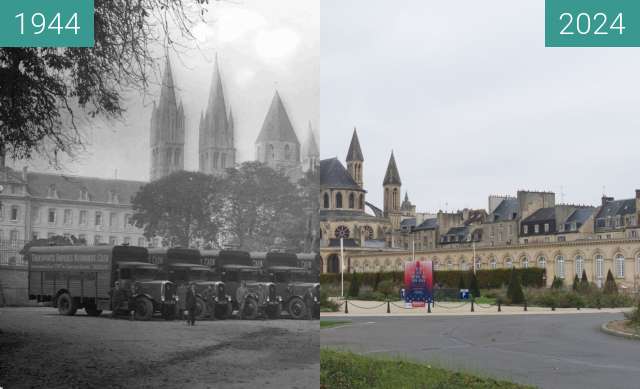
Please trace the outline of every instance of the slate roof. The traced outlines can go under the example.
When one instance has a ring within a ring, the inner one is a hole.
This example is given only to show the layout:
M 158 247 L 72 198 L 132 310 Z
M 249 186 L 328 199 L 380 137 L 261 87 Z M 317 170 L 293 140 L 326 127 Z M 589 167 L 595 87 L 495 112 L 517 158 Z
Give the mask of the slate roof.
M 455 227 L 451 228 L 447 231 L 445 235 L 448 236 L 456 236 L 460 237 L 465 238 L 467 237 L 468 227 L 464 226 L 466 227 Z
M 416 219 L 414 218 L 409 218 L 401 221 L 400 226 L 406 228 L 415 227 L 416 223 Z
M 635 199 L 623 199 L 621 200 L 616 200 L 608 202 L 603 206 L 601 208 L 596 218 L 600 219 L 601 218 L 614 217 L 620 215 L 634 214 L 636 211 Z
M 580 208 L 575 210 L 567 219 L 564 223 L 571 223 L 584 224 L 589 218 L 594 213 L 595 209 L 591 207 L 587 207 L 585 208 Z
M 346 161 L 364 161 L 363 155 L 361 149 L 356 129 L 354 127 L 352 138 L 347 155 Z
M 383 185 L 401 185 L 401 181 L 400 177 L 395 160 L 393 152 L 392 151 L 391 155 L 386 172 L 383 183 Z
M 553 220 L 555 220 L 555 207 L 550 207 L 544 208 L 539 209 L 529 216 L 522 221 L 522 223 L 532 223 Z
M 430 230 L 437 229 L 438 227 L 438 222 L 436 218 L 430 218 L 432 219 L 427 219 L 421 223 L 421 224 L 414 228 L 414 231 L 426 230 Z
M 256 143 L 273 141 L 288 142 L 299 144 L 298 138 L 293 128 L 285 108 L 278 92 L 276 91 L 271 103 L 269 110 L 265 118 L 262 128 L 258 137 Z
M 332 158 L 328 159 L 320 160 L 320 183 L 321 187 L 337 188 L 344 189 L 353 189 L 362 190 L 353 179 L 341 162 L 336 158 Z
M 81 196 L 81 192 L 84 188 L 88 191 L 89 201 L 106 203 L 109 202 L 109 191 L 113 192 L 118 195 L 118 203 L 124 205 L 130 205 L 132 199 L 138 191 L 147 182 L 97 178 L 89 177 L 65 176 L 56 174 L 29 172 L 27 175 L 27 189 L 30 194 L 35 197 L 46 198 L 49 193 L 49 188 L 54 186 L 57 194 L 57 198 L 68 200 L 80 200 Z
M 413 205 L 409 199 L 408 194 L 408 192 L 405 192 L 405 197 L 401 205 L 401 210 L 405 211 L 409 211 L 412 210 L 413 206 Z
M 513 220 L 518 217 L 519 211 L 519 201 L 515 198 L 506 198 L 496 207 L 492 214 L 492 220 L 495 221 Z

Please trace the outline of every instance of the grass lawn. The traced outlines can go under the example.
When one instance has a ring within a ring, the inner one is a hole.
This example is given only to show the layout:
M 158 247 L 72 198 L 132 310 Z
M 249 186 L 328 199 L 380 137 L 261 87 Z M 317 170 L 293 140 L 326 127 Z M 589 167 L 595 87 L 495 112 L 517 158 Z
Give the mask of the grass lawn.
M 481 377 L 461 372 L 457 372 L 433 367 L 429 365 L 405 361 L 400 359 L 366 357 L 352 353 L 321 348 L 321 364 L 320 381 L 322 389 L 399 388 L 480 389 L 523 389 L 532 387 L 494 379 Z
M 475 299 L 475 303 L 481 304 L 484 305 L 496 305 L 496 299 L 494 298 L 481 296 L 481 297 Z
M 320 328 L 328 328 L 338 326 L 338 325 L 349 324 L 352 322 L 350 321 L 341 321 L 325 320 L 321 320 L 320 323 Z

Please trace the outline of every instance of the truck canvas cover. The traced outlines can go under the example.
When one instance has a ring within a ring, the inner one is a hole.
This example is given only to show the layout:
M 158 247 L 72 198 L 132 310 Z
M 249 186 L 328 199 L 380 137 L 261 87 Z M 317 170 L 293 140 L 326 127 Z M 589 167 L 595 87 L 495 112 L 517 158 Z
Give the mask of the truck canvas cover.
M 159 248 L 155 249 L 149 249 L 149 262 L 158 265 L 169 265 L 177 263 L 185 263 L 199 265 L 201 264 L 200 253 L 198 249 L 178 248 Z

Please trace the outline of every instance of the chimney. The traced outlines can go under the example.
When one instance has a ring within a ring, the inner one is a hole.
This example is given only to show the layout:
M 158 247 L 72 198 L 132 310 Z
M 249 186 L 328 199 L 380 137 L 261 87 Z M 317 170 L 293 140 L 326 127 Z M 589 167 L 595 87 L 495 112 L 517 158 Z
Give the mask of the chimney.
M 606 196 L 602 196 L 602 206 L 604 206 L 608 203 L 614 201 L 614 198 L 612 197 Z

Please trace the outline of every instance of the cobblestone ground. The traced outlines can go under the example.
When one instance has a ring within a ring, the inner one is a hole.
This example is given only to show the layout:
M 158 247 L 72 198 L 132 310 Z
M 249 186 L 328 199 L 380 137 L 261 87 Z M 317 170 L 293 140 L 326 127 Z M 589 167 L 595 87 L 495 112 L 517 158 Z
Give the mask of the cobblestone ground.
M 202 321 L 191 327 L 180 321 L 155 320 L 147 322 L 112 319 L 104 314 L 100 317 L 88 317 L 81 310 L 74 317 L 60 316 L 54 308 L 0 308 L 0 387 L 9 388 L 138 388 L 178 387 L 191 388 L 317 388 L 319 381 L 319 321 L 272 320 L 268 321 Z

